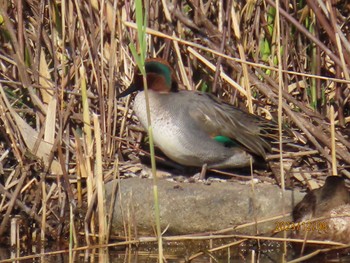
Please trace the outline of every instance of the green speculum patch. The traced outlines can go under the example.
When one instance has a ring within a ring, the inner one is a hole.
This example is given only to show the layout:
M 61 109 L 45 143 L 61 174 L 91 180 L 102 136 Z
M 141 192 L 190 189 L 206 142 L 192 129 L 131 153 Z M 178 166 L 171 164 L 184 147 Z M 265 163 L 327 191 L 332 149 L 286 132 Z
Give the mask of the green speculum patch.
M 232 147 L 237 146 L 237 143 L 231 139 L 225 136 L 215 136 L 214 139 L 215 140 L 220 143 L 224 145 L 226 147 Z

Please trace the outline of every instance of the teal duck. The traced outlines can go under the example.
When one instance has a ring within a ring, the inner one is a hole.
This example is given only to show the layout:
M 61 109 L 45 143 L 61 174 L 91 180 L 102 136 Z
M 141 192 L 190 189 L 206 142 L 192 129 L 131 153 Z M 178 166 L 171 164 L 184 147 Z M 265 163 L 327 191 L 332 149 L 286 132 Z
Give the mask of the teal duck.
M 174 161 L 182 165 L 200 167 L 207 163 L 208 168 L 235 168 L 246 167 L 250 165 L 250 158 L 254 161 L 257 156 L 264 158 L 271 149 L 270 143 L 271 135 L 277 128 L 276 123 L 243 111 L 221 101 L 211 94 L 195 91 L 179 90 L 174 71 L 167 61 L 160 59 L 148 59 L 145 63 L 145 67 L 149 92 L 150 110 L 153 131 L 154 141 L 164 154 Z M 148 127 L 146 111 L 145 96 L 143 89 L 143 79 L 138 68 L 136 68 L 133 81 L 129 88 L 120 94 L 119 98 L 138 91 L 134 101 L 134 111 L 144 128 Z
M 311 191 L 305 195 L 301 202 L 298 203 L 293 210 L 293 218 L 295 223 L 299 223 L 299 229 L 295 232 L 295 237 L 304 239 L 305 235 L 307 239 L 318 240 L 326 240 L 344 243 L 350 243 L 350 195 L 348 190 L 345 185 L 344 179 L 338 176 L 328 176 L 323 186 L 317 189 Z M 312 222 L 307 222 L 308 220 L 312 220 Z M 320 218 L 320 221 L 315 219 Z

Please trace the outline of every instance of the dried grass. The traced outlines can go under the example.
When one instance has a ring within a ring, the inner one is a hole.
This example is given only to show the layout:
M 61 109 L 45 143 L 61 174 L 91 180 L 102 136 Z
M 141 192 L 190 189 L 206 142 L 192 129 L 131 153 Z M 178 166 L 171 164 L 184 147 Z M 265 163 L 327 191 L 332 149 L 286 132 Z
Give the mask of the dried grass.
M 128 44 L 136 40 L 134 2 L 99 2 L 73 1 L 69 2 L 21 1 L 3 1 L 0 8 L 0 68 L 1 158 L 0 209 L 1 217 L 0 236 L 7 236 L 10 216 L 24 212 L 30 221 L 42 226 L 43 236 L 55 239 L 68 233 L 67 222 L 70 204 L 85 221 L 84 227 L 76 225 L 76 232 L 84 232 L 87 244 L 91 241 L 88 235 L 103 231 L 108 236 L 102 198 L 102 180 L 110 180 L 117 169 L 123 174 L 140 170 L 123 161 L 138 155 L 141 132 L 133 127 L 134 119 L 130 118 L 129 101 L 116 101 L 116 94 L 130 83 L 134 66 Z M 237 106 L 247 108 L 250 112 L 268 117 L 275 116 L 278 104 L 278 66 L 275 55 L 281 52 L 283 112 L 284 121 L 294 132 L 294 142 L 287 144 L 283 153 L 276 152 L 269 159 L 282 157 L 287 180 L 311 186 L 314 179 L 322 180 L 326 175 L 337 172 L 350 178 L 349 168 L 350 164 L 350 93 L 349 6 L 346 1 L 331 5 L 329 1 L 308 1 L 300 10 L 290 2 L 280 10 L 281 37 L 277 38 L 273 11 L 274 1 L 210 1 L 206 3 L 192 0 L 171 3 L 152 1 L 147 12 L 149 17 L 148 40 L 149 57 L 160 56 L 167 59 L 175 67 L 183 87 L 189 89 L 212 86 L 211 90 L 219 96 Z M 279 183 L 279 167 L 272 170 Z M 277 48 L 277 41 L 281 41 L 281 51 Z M 92 208 L 98 204 L 96 216 Z M 231 10 L 224 5 L 233 5 Z

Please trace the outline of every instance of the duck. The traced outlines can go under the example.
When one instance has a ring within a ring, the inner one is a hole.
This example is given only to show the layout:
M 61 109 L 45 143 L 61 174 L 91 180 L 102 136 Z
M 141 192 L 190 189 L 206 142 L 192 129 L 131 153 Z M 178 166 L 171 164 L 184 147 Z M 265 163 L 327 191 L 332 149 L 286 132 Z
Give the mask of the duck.
M 145 67 L 148 90 L 150 113 L 155 145 L 170 159 L 183 166 L 200 167 L 204 165 L 212 169 L 222 169 L 247 167 L 258 158 L 265 158 L 267 153 L 271 151 L 271 141 L 274 137 L 270 134 L 277 130 L 277 125 L 272 121 L 243 111 L 218 99 L 214 95 L 200 91 L 180 90 L 174 70 L 166 60 L 158 58 L 154 58 L 145 60 Z M 140 70 L 136 67 L 131 85 L 117 96 L 118 99 L 138 91 L 134 100 L 133 109 L 142 126 L 146 129 L 148 128 L 145 95 L 143 84 L 143 78 Z
M 296 238 L 338 242 L 346 244 L 350 244 L 350 194 L 346 186 L 343 178 L 339 176 L 328 176 L 325 181 L 324 185 L 307 193 L 304 197 L 294 208 L 292 213 L 294 222 L 300 225 L 293 235 Z M 318 221 L 317 218 L 321 218 Z

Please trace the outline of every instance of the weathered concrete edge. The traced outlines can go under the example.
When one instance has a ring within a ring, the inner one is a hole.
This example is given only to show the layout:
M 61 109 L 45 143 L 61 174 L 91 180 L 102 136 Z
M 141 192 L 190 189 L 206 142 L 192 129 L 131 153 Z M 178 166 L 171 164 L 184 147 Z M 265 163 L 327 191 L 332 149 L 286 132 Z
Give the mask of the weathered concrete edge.
M 251 185 L 237 182 L 228 182 L 222 183 L 214 182 L 210 185 L 205 185 L 201 183 L 178 183 L 162 179 L 157 182 L 160 202 L 161 224 L 162 229 L 167 229 L 166 234 L 186 234 L 220 230 L 241 225 L 247 223 L 282 215 L 283 209 L 285 213 L 290 213 L 294 205 L 300 201 L 304 194 L 297 191 L 286 190 L 284 194 L 284 203 L 282 197 L 282 191 L 278 186 L 260 183 L 254 185 L 254 192 Z M 114 213 L 112 221 L 112 233 L 123 233 L 125 226 L 131 227 L 132 231 L 141 234 L 154 234 L 155 224 L 154 214 L 153 181 L 149 179 L 132 178 L 121 180 L 120 187 L 114 207 Z M 273 221 L 238 229 L 234 232 L 246 234 L 267 233 L 274 231 L 281 223 L 291 222 L 291 217 L 277 219 Z M 113 181 L 106 184 L 107 207 L 109 207 L 113 186 Z

